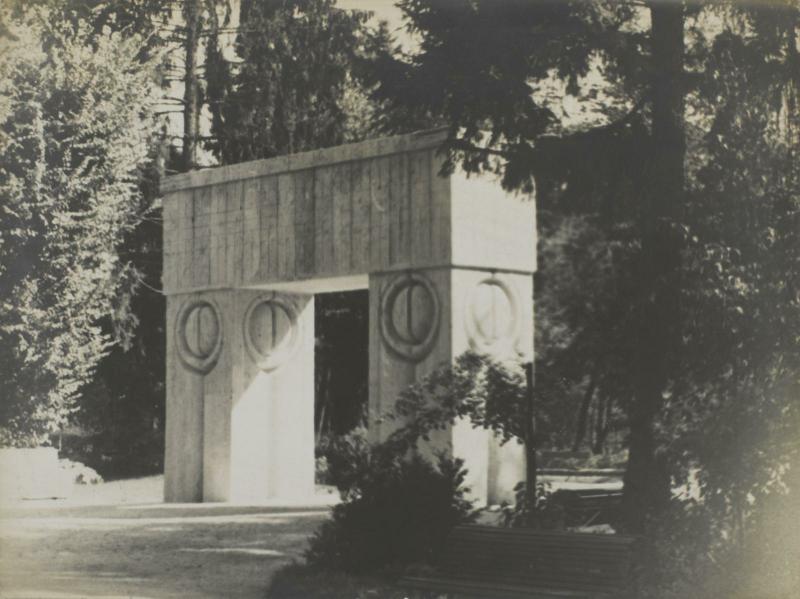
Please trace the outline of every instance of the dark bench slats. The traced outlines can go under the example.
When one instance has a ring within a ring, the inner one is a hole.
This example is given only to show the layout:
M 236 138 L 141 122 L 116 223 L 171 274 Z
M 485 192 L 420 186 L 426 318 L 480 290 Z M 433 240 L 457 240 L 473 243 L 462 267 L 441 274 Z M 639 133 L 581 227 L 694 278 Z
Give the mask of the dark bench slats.
M 624 576 L 605 575 L 598 572 L 587 572 L 546 569 L 501 568 L 493 569 L 473 568 L 465 569 L 459 572 L 452 570 L 442 570 L 443 575 L 456 576 L 475 576 L 496 579 L 507 579 L 512 577 L 532 581 L 536 581 L 556 584 L 565 583 L 569 584 L 586 582 L 587 584 L 613 587 L 624 581 Z
M 629 569 L 624 555 L 615 559 L 602 556 L 591 559 L 579 559 L 568 554 L 549 554 L 545 552 L 533 553 L 510 553 L 500 551 L 487 555 L 475 555 L 476 548 L 460 548 L 451 550 L 441 564 L 441 570 L 446 573 L 458 574 L 468 570 L 488 573 L 501 572 L 505 575 L 516 572 L 524 573 L 528 578 L 552 580 L 559 576 L 569 580 L 586 579 L 596 581 L 604 580 L 613 585 L 626 579 Z
M 493 555 L 476 557 L 469 551 L 455 551 L 450 555 L 443 559 L 441 563 L 442 567 L 452 564 L 456 567 L 471 564 L 479 565 L 484 564 L 493 566 L 499 563 L 512 563 L 516 565 L 525 565 L 529 567 L 540 565 L 547 567 L 554 565 L 570 570 L 586 571 L 591 570 L 610 570 L 624 572 L 628 570 L 621 562 L 625 556 L 620 556 L 619 560 L 609 560 L 605 558 L 601 560 L 583 559 L 577 559 L 567 554 L 512 554 L 498 553 Z
M 477 558 L 467 553 L 456 553 L 443 559 L 440 565 L 443 570 L 447 571 L 451 570 L 459 571 L 467 567 L 485 569 L 494 569 L 499 568 L 508 569 L 545 570 L 555 568 L 572 573 L 596 573 L 601 572 L 609 576 L 613 574 L 619 577 L 626 575 L 630 567 L 619 561 L 581 561 L 573 560 L 568 556 L 537 555 L 533 556 L 499 554 Z
M 562 531 L 552 531 L 518 528 L 504 528 L 482 525 L 464 525 L 454 528 L 450 538 L 469 537 L 495 537 L 499 539 L 529 538 L 537 543 L 549 541 L 565 545 L 584 545 L 589 544 L 615 546 L 629 546 L 637 538 L 625 535 L 613 535 L 575 532 L 566 534 Z
M 487 567 L 497 567 L 507 563 L 509 568 L 516 568 L 523 567 L 528 569 L 557 567 L 569 571 L 596 571 L 626 573 L 628 568 L 621 559 L 615 561 L 606 559 L 598 560 L 587 560 L 573 559 L 570 555 L 535 554 L 531 555 L 521 554 L 509 554 L 502 552 L 498 552 L 492 555 L 478 556 L 468 550 L 455 550 L 442 560 L 441 565 L 445 569 L 452 567 L 462 570 L 464 566 Z
M 498 537 L 491 535 L 478 534 L 476 535 L 460 535 L 453 537 L 453 542 L 457 542 L 461 541 L 466 542 L 470 541 L 491 542 L 493 539 L 502 540 L 501 542 L 518 543 L 529 543 L 534 542 L 536 545 L 543 546 L 573 548 L 586 548 L 584 549 L 601 548 L 607 550 L 612 550 L 616 549 L 627 550 L 629 546 L 628 544 L 611 543 L 598 542 L 590 537 L 610 536 L 610 535 L 571 533 L 582 537 L 580 540 L 572 539 L 566 542 L 556 538 L 547 537 L 539 539 L 535 537 L 517 537 L 513 536 L 505 537 Z
M 550 543 L 538 543 L 534 545 L 524 539 L 509 539 L 508 543 L 502 546 L 507 547 L 517 551 L 546 551 L 556 553 L 565 553 L 584 555 L 588 557 L 608 555 L 614 557 L 625 554 L 630 551 L 629 547 L 601 546 L 567 546 Z M 474 548 L 478 546 L 485 546 L 488 544 L 492 544 L 492 540 L 472 539 L 461 539 L 453 539 L 451 544 L 454 548 L 465 547 Z
M 528 585 L 517 586 L 506 583 L 465 581 L 461 579 L 433 578 L 407 578 L 403 580 L 409 588 L 413 588 L 452 593 L 456 593 L 466 596 L 490 597 L 494 599 L 499 599 L 523 597 L 530 599 L 598 599 L 602 597 L 614 597 L 614 593 L 599 593 L 595 590 L 586 592 L 538 587 L 532 587 Z
M 561 597 L 616 597 L 628 581 L 632 551 L 636 538 L 619 535 L 601 535 L 520 529 L 506 529 L 476 525 L 458 526 L 449 536 L 438 574 L 434 576 L 405 578 L 403 582 L 410 587 L 494 597 L 508 596 Z
M 596 543 L 587 540 L 585 543 L 560 543 L 554 539 L 540 539 L 522 537 L 518 538 L 512 537 L 505 539 L 488 536 L 461 536 L 452 538 L 452 543 L 468 543 L 472 542 L 485 543 L 499 542 L 505 544 L 529 545 L 534 544 L 538 547 L 545 547 L 557 549 L 595 551 L 599 550 L 615 552 L 623 552 L 629 550 L 629 545 L 608 544 Z
M 567 547 L 543 544 L 537 545 L 515 540 L 495 550 L 501 554 L 537 556 L 550 556 L 556 558 L 560 556 L 568 556 L 574 561 L 578 563 L 590 562 L 595 563 L 600 563 L 604 562 L 615 563 L 630 552 L 629 548 L 611 548 Z M 493 546 L 497 543 L 475 540 L 455 540 L 450 544 L 452 554 L 466 554 L 473 553 L 487 546 Z
M 490 571 L 465 569 L 459 572 L 443 572 L 442 575 L 457 578 L 473 578 L 493 580 L 523 581 L 529 584 L 537 583 L 543 586 L 560 586 L 565 585 L 569 586 L 584 585 L 591 587 L 616 588 L 624 581 L 624 577 L 611 577 L 556 571 L 545 572 L 540 570 L 531 572 L 507 569 Z
M 469 573 L 462 573 L 457 576 L 444 574 L 443 577 L 473 582 L 483 582 L 495 584 L 507 584 L 515 586 L 526 586 L 530 588 L 548 588 L 564 590 L 612 592 L 620 587 L 619 581 L 613 584 L 609 582 L 582 579 L 559 578 L 528 577 L 512 572 L 483 574 L 473 572 Z

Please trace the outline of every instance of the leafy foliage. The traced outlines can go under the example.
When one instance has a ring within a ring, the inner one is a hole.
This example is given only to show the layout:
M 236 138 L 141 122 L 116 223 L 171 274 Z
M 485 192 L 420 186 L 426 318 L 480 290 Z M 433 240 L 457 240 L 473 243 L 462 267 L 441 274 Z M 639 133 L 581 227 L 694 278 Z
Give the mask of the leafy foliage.
M 466 472 L 459 461 L 439 455 L 436 465 L 417 454 L 398 453 L 393 443 L 369 445 L 362 433 L 356 432 L 339 439 L 329 458 L 331 473 L 343 496 L 343 502 L 333 508 L 331 520 L 323 524 L 312 539 L 306 557 L 311 566 L 353 573 L 374 573 L 387 569 L 398 569 L 413 563 L 435 563 L 448 533 L 456 525 L 473 519 L 471 503 L 463 497 L 466 490 L 463 485 Z
M 0 288 L 2 292 L 0 367 L 3 373 L 2 442 L 18 445 L 41 444 L 67 420 L 80 393 L 115 340 L 126 338 L 133 321 L 128 297 L 137 280 L 131 265 L 118 253 L 120 241 L 140 220 L 139 174 L 148 157 L 149 143 L 155 128 L 151 110 L 156 100 L 152 63 L 140 61 L 141 38 L 108 33 L 95 36 L 87 24 L 72 25 L 47 18 L 48 12 L 36 9 L 11 23 L 19 40 L 7 49 L 2 62 L 0 121 L 1 141 L 0 196 L 3 204 L 0 227 Z
M 90 436 L 62 445 L 83 462 L 91 465 L 105 476 L 138 475 L 163 472 L 165 407 L 165 298 L 159 291 L 161 276 L 162 225 L 159 202 L 153 186 L 159 181 L 155 163 L 143 172 L 139 213 L 142 217 L 136 227 L 121 239 L 119 252 L 129 261 L 137 283 L 130 296 L 130 309 L 134 319 L 126 343 L 115 344 L 99 364 L 96 374 L 83 390 L 79 408 L 72 418 Z
M 707 46 L 704 58 L 710 67 L 692 100 L 695 109 L 708 118 L 708 130 L 698 137 L 689 229 L 685 246 L 683 357 L 663 418 L 665 446 L 675 465 L 675 475 L 682 480 L 695 472 L 711 542 L 721 559 L 741 560 L 732 554 L 753 555 L 766 551 L 768 541 L 756 532 L 764 522 L 784 520 L 774 507 L 797 497 L 796 477 L 800 466 L 800 447 L 796 433 L 800 420 L 800 249 L 800 174 L 796 158 L 800 142 L 796 101 L 799 85 L 797 49 L 800 21 L 800 5 L 787 3 L 783 10 L 752 7 L 731 12 L 728 27 Z M 790 553 L 800 551 L 795 540 L 784 547 Z M 749 567 L 746 572 L 767 583 Z
M 669 3 L 601 2 L 527 3 L 406 1 L 402 5 L 409 27 L 422 38 L 419 52 L 394 58 L 377 93 L 399 105 L 397 122 L 385 123 L 390 130 L 409 119 L 448 126 L 450 165 L 498 173 L 507 187 L 537 186 L 542 260 L 537 286 L 537 397 L 554 405 L 565 394 L 578 404 L 580 392 L 604 385 L 618 410 L 613 425 L 637 434 L 637 476 L 625 493 L 644 498 L 650 486 L 668 489 L 669 477 L 677 484 L 697 477 L 696 497 L 670 512 L 696 528 L 693 556 L 707 552 L 720 573 L 723 556 L 735 547 L 753 554 L 758 523 L 780 518 L 770 508 L 798 493 L 788 482 L 798 469 L 797 421 L 800 368 L 798 265 L 800 256 L 797 153 L 800 136 L 798 101 L 800 9 L 797 2 L 685 4 L 677 22 L 684 33 L 685 51 L 673 35 L 672 58 L 684 63 L 677 77 L 666 77 L 665 52 L 657 62 L 652 17 Z M 663 149 L 674 146 L 666 176 Z M 686 131 L 686 153 L 681 152 L 680 131 Z M 672 98 L 672 108 L 665 112 L 663 101 Z
M 633 393 L 629 370 L 636 352 L 635 261 L 639 245 L 628 227 L 621 225 L 609 231 L 595 215 L 561 214 L 550 212 L 541 220 L 535 307 L 537 425 L 543 446 L 568 447 L 577 452 L 587 440 L 594 454 L 607 449 L 609 436 L 617 443 L 627 424 L 625 413 Z
M 627 496 L 631 528 L 642 529 L 644 514 L 668 494 L 660 468 L 655 459 L 651 428 L 666 380 L 668 358 L 675 345 L 675 275 L 679 253 L 672 230 L 672 215 L 681 203 L 683 153 L 681 119 L 673 119 L 683 97 L 674 93 L 682 51 L 682 36 L 660 37 L 655 34 L 680 32 L 682 9 L 655 3 L 643 7 L 632 3 L 581 2 L 512 2 L 501 5 L 487 1 L 443 3 L 426 0 L 411 0 L 401 3 L 411 29 L 422 37 L 419 53 L 398 59 L 376 93 L 397 97 L 400 114 L 418 115 L 446 124 L 448 130 L 447 153 L 452 169 L 456 164 L 468 172 L 488 171 L 499 175 L 505 187 L 531 189 L 543 179 L 544 197 L 585 196 L 570 207 L 603 213 L 601 223 L 611 230 L 616 215 L 635 225 L 641 250 L 635 256 L 636 275 L 640 284 L 634 299 L 635 363 L 627 366 L 628 386 L 634 389 L 634 400 L 628 403 L 630 458 Z M 587 108 L 588 119 L 567 118 L 566 98 Z M 636 206 L 634 214 L 601 209 L 622 204 Z M 540 175 L 554 162 L 562 159 L 556 176 Z M 612 372 L 603 382 L 621 386 L 621 378 Z M 588 363 L 604 372 L 600 356 Z M 606 395 L 600 413 L 605 415 L 611 404 Z M 614 195 L 628 195 L 621 203 Z M 627 164 L 621 157 L 635 157 Z M 558 193 L 575 188 L 575 193 Z
M 398 452 L 415 448 L 420 440 L 426 442 L 435 431 L 443 430 L 461 419 L 467 419 L 473 426 L 491 430 L 506 442 L 512 439 L 522 440 L 524 436 L 523 417 L 525 406 L 526 381 L 522 365 L 515 363 L 504 363 L 468 350 L 456 358 L 453 364 L 443 364 L 417 382 L 403 390 L 395 403 L 393 411 L 382 417 L 396 428 L 386 441 L 396 445 Z
M 372 32 L 366 25 L 368 12 L 338 10 L 332 0 L 293 0 L 278 2 L 243 0 L 240 9 L 240 22 L 235 45 L 237 64 L 231 65 L 217 39 L 210 44 L 207 62 L 208 99 L 213 117 L 211 147 L 219 159 L 225 164 L 336 145 L 352 137 L 361 111 L 370 111 L 367 96 L 358 91 L 366 76 L 366 66 L 386 44 L 386 33 L 381 29 Z
M 419 36 L 420 49 L 409 56 L 395 56 L 381 64 L 380 84 L 375 94 L 395 109 L 384 124 L 387 129 L 405 128 L 410 121 L 417 127 L 443 123 L 449 128 L 449 157 L 469 171 L 490 170 L 499 174 L 507 187 L 532 187 L 533 158 L 539 158 L 539 138 L 564 131 L 557 103 L 565 91 L 593 104 L 595 109 L 618 115 L 627 105 L 618 93 L 603 97 L 581 85 L 598 57 L 626 57 L 625 72 L 640 71 L 647 62 L 647 51 L 640 27 L 631 27 L 638 10 L 624 3 L 588 2 L 534 2 L 514 1 L 499 3 L 489 0 L 440 2 L 432 0 L 405 0 L 400 2 L 409 31 Z M 559 88 L 557 80 L 565 81 L 565 88 Z

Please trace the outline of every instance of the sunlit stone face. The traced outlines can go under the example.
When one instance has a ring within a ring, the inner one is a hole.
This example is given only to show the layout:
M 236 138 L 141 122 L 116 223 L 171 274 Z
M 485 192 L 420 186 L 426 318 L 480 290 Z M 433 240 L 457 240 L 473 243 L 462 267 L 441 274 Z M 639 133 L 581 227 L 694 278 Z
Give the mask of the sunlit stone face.
M 520 320 L 519 307 L 514 288 L 502 279 L 493 276 L 479 282 L 470 294 L 465 313 L 465 327 L 471 347 L 480 352 L 484 352 L 504 354 L 517 351 L 516 342 L 519 337 Z
M 514 320 L 514 309 L 512 301 L 506 290 L 498 284 L 487 280 L 478 286 L 473 297 L 472 308 L 472 316 L 474 323 L 476 335 L 485 343 L 492 344 L 510 336 L 513 332 Z
M 273 296 L 257 298 L 250 306 L 245 316 L 244 329 L 246 345 L 253 359 L 262 370 L 269 371 L 279 367 L 287 361 L 297 345 L 298 329 L 296 312 L 290 300 Z

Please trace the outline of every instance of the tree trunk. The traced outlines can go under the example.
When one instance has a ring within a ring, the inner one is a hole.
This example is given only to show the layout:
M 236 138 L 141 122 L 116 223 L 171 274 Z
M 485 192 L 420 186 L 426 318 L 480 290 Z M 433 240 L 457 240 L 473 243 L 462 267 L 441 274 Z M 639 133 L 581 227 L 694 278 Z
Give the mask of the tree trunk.
M 656 456 L 655 420 L 662 405 L 662 396 L 668 382 L 669 360 L 679 338 L 678 283 L 680 260 L 680 247 L 672 226 L 682 213 L 684 182 L 684 99 L 683 66 L 684 48 L 682 3 L 654 1 L 650 4 L 653 78 L 652 83 L 652 128 L 649 169 L 643 196 L 641 219 L 642 240 L 641 271 L 643 311 L 635 376 L 635 395 L 629 414 L 629 459 L 624 482 L 623 506 L 626 530 L 635 533 L 644 533 L 649 516 L 659 513 L 669 499 L 669 478 L 664 462 Z
M 182 171 L 189 171 L 197 166 L 197 149 L 199 125 L 199 91 L 197 67 L 200 27 L 200 0 L 183 0 L 183 14 L 185 25 L 184 53 L 185 59 L 185 70 L 183 108 L 183 142 Z
M 573 453 L 579 450 L 585 436 L 586 431 L 587 419 L 590 407 L 596 386 L 596 377 L 593 369 L 579 409 L 576 426 L 576 431 L 572 449 Z
M 596 424 L 593 442 L 591 450 L 593 454 L 597 455 L 603 453 L 605 441 L 609 431 L 609 422 L 611 398 L 607 393 L 601 393 L 598 397 L 597 408 L 598 418 Z

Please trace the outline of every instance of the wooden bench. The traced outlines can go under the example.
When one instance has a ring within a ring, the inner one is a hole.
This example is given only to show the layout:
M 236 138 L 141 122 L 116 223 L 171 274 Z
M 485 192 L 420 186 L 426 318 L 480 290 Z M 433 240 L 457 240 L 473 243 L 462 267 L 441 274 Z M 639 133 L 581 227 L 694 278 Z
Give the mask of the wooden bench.
M 574 527 L 613 523 L 617 519 L 622 501 L 622 491 L 611 489 L 582 489 L 578 490 L 558 490 L 551 495 L 550 501 L 562 507 L 564 512 L 566 527 Z
M 494 597 L 573 598 L 625 597 L 631 581 L 633 553 L 636 537 L 616 535 L 542 531 L 519 528 L 504 528 L 474 525 L 457 526 L 447 539 L 442 559 L 434 575 L 426 576 L 406 576 L 400 585 L 413 589 L 465 596 Z

